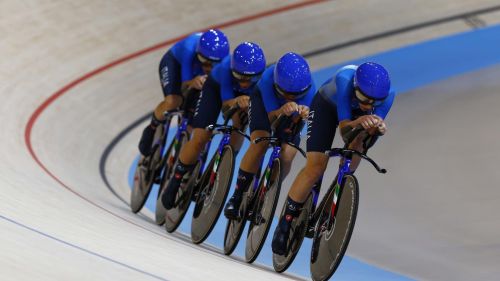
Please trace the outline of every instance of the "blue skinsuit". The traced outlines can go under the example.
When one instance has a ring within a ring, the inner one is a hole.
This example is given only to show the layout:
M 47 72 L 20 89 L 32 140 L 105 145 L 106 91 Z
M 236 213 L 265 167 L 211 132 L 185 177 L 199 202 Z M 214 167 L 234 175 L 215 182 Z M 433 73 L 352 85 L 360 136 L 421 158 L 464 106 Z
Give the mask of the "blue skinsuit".
M 353 84 L 354 76 L 357 66 L 353 65 L 347 65 L 342 68 L 331 78 L 324 83 L 319 89 L 319 93 L 336 105 L 338 113 L 338 120 L 340 121 L 352 119 L 352 111 L 359 108 L 359 104 L 354 97 L 354 88 Z M 395 95 L 395 91 L 391 89 L 388 96 L 382 104 L 374 108 L 373 114 L 385 119 L 393 103 Z
M 213 68 L 204 85 L 197 105 L 193 122 L 193 127 L 198 128 L 204 128 L 207 126 L 216 122 L 223 103 L 224 102 L 242 95 L 250 95 L 253 91 L 256 85 L 256 83 L 245 89 L 241 88 L 238 82 L 233 76 L 230 64 L 231 60 L 231 56 L 227 56 L 218 64 Z
M 354 76 L 357 66 L 353 65 L 347 65 L 342 68 L 331 78 L 323 84 L 312 102 L 310 115 L 308 121 L 308 125 L 307 152 L 323 152 L 331 148 L 335 135 L 336 129 L 340 121 L 348 121 L 357 118 L 362 115 L 373 114 L 385 119 L 393 103 L 395 95 L 395 91 L 391 88 L 388 96 L 383 103 L 375 107 L 369 112 L 365 112 L 360 109 L 359 103 L 354 96 Z
M 190 35 L 186 38 L 172 46 L 170 50 L 175 58 L 181 66 L 181 81 L 183 82 L 188 81 L 199 75 L 204 75 L 203 71 L 201 67 L 201 63 L 195 58 L 197 54 L 196 49 L 202 33 L 195 33 Z

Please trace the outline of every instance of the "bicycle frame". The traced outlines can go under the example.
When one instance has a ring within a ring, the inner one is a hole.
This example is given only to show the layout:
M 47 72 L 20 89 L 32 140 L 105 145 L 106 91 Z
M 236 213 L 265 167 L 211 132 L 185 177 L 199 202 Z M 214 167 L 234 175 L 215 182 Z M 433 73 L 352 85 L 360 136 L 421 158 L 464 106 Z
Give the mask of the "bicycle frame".
M 334 217 L 336 210 L 338 199 L 341 189 L 341 184 L 343 179 L 346 174 L 350 173 L 350 167 L 352 160 L 353 155 L 357 155 L 363 159 L 366 160 L 373 165 L 376 170 L 380 173 L 384 173 L 388 172 L 384 169 L 381 169 L 374 161 L 363 153 L 356 151 L 357 150 L 335 148 L 329 151 L 324 152 L 330 157 L 341 156 L 341 160 L 343 163 L 339 168 L 337 175 L 337 179 L 336 183 L 333 188 L 334 188 L 334 195 L 332 203 L 330 216 Z
M 313 198 L 313 207 L 312 212 L 313 214 L 316 209 L 317 204 L 319 197 L 322 180 L 322 176 L 319 181 L 315 184 L 314 185 L 311 191 Z
M 350 166 L 353 159 L 342 157 L 340 161 L 344 161 L 342 166 L 340 166 L 337 173 L 335 185 L 332 187 L 335 189 L 334 196 L 331 209 L 331 217 L 334 217 L 338 200 L 338 197 L 340 193 L 341 186 L 341 182 L 345 174 L 347 174 L 350 170 Z M 313 198 L 311 213 L 309 219 L 312 219 L 316 217 L 316 212 L 321 210 L 317 209 L 322 179 L 321 177 L 320 179 L 313 187 L 311 191 Z
M 268 145 L 272 146 L 272 152 L 265 170 L 264 171 L 263 183 L 263 187 L 260 192 L 259 197 L 260 199 L 264 195 L 266 190 L 267 184 L 271 175 L 271 171 L 273 167 L 274 160 L 280 157 L 282 144 L 287 144 L 291 146 L 297 150 L 305 157 L 306 155 L 304 151 L 298 146 L 289 141 L 282 140 L 281 137 L 276 137 L 274 134 L 277 127 L 285 118 L 294 118 L 299 115 L 297 113 L 289 117 L 282 115 L 277 118 L 273 123 L 272 127 L 273 127 L 273 137 L 261 137 L 254 140 L 255 145 L 256 144 L 263 141 L 268 141 L 271 143 Z M 254 194 L 258 188 L 259 184 L 258 180 L 256 180 L 253 188 Z M 300 123 L 293 123 L 289 126 L 296 126 Z M 286 129 L 291 129 L 290 127 Z
M 347 157 L 343 157 L 342 156 L 341 161 L 343 160 L 343 164 L 339 168 L 338 172 L 337 173 L 337 180 L 335 186 L 332 188 L 336 189 L 334 191 L 334 197 L 332 202 L 331 211 L 332 218 L 335 214 L 337 204 L 338 200 L 338 197 L 340 193 L 342 179 L 343 179 L 344 175 L 350 172 L 350 166 L 352 159 L 353 158 Z
M 274 160 L 280 157 L 281 149 L 281 147 L 277 145 L 273 145 L 273 149 L 264 173 L 264 179 L 263 186 L 266 187 L 270 177 L 271 171 L 273 167 Z M 263 196 L 264 192 L 265 194 L 265 189 L 263 188 L 260 193 L 259 196 Z M 258 187 L 258 183 L 254 184 L 254 193 Z
M 213 167 L 211 172 L 210 179 L 209 181 L 211 186 L 213 186 L 217 172 L 218 166 L 219 165 L 222 154 L 224 147 L 230 143 L 231 135 L 231 130 L 229 130 L 224 126 L 222 127 L 220 128 L 224 128 L 227 130 L 221 129 L 219 128 L 219 130 L 223 130 L 223 136 L 220 142 L 216 151 L 216 158 L 215 158 Z
M 177 112 L 173 113 L 170 115 L 170 119 L 171 118 L 177 115 L 181 120 L 180 124 L 176 132 L 176 134 L 173 141 L 174 141 L 173 149 L 167 161 L 168 161 L 169 165 L 174 165 L 173 161 L 177 152 L 178 151 L 180 147 L 181 135 L 185 132 L 187 131 L 188 122 L 189 120 L 184 115 L 183 117 L 183 112 Z M 163 155 L 163 150 L 162 153 Z
M 212 169 L 209 180 L 210 186 L 213 186 L 216 177 L 219 164 L 222 156 L 223 150 L 225 146 L 230 144 L 231 135 L 234 131 L 246 138 L 249 139 L 244 133 L 238 129 L 228 125 L 229 122 L 234 113 L 235 113 L 239 110 L 239 106 L 233 106 L 232 108 L 228 109 L 226 113 L 224 113 L 224 121 L 223 125 L 215 125 L 215 124 L 207 126 L 206 129 L 212 131 L 222 132 L 223 136 L 217 148 L 213 166 Z M 212 137 L 216 134 L 214 133 Z M 209 142 L 207 145 L 211 144 Z

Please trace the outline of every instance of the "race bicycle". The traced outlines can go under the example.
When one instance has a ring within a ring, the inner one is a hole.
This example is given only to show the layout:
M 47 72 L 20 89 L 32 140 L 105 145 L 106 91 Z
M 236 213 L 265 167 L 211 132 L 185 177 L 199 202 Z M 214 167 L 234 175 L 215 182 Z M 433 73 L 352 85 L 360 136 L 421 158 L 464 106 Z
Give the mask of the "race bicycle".
M 207 152 L 211 142 L 209 141 L 200 155 L 194 169 L 190 172 L 185 174 L 181 181 L 181 188 L 177 191 L 175 202 L 173 206 L 169 211 L 165 209 L 161 200 L 166 188 L 174 173 L 175 166 L 178 164 L 180 152 L 182 147 L 189 139 L 190 135 L 187 129 L 189 119 L 188 116 L 183 116 L 175 136 L 166 153 L 166 162 L 164 169 L 156 204 L 155 216 L 155 220 L 158 225 L 165 223 L 165 230 L 170 233 L 175 231 L 184 219 L 190 205 L 196 186 L 196 184 L 201 175 L 205 165 Z
M 163 169 L 167 163 L 167 156 L 171 154 L 174 142 L 177 150 L 181 149 L 179 145 L 186 141 L 182 140 L 190 135 L 187 129 L 188 122 L 192 116 L 192 112 L 188 110 L 199 95 L 199 90 L 190 89 L 185 94 L 186 98 L 180 110 L 178 109 L 172 111 L 168 111 L 164 113 L 166 120 L 163 125 L 157 127 L 155 133 L 150 156 L 145 157 L 141 155 L 134 173 L 133 185 L 130 203 L 131 210 L 135 213 L 139 212 L 143 207 L 151 191 L 153 184 L 162 184 L 164 177 L 161 175 L 166 173 Z M 174 125 L 178 126 L 176 136 L 165 153 L 165 148 L 170 129 Z M 160 221 L 156 220 L 159 225 L 163 224 L 160 218 Z M 171 169 L 171 165 L 167 165 L 167 170 Z M 162 216 L 156 216 L 157 218 Z
M 245 259 L 248 263 L 252 263 L 258 256 L 263 246 L 269 231 L 275 211 L 281 187 L 282 177 L 282 169 L 280 157 L 281 151 L 281 146 L 285 143 L 295 148 L 305 157 L 305 152 L 291 141 L 302 129 L 303 123 L 300 117 L 296 113 L 290 117 L 283 115 L 279 116 L 271 125 L 273 133 L 271 137 L 263 137 L 255 139 L 253 143 L 259 143 L 263 141 L 267 141 L 272 151 L 270 157 L 260 181 L 257 181 L 259 172 L 247 192 L 243 192 L 243 199 L 239 209 L 239 215 L 237 219 L 233 220 L 228 220 L 224 238 L 224 253 L 229 256 L 234 250 L 240 239 L 247 221 L 250 222 L 246 243 L 245 254 Z
M 354 228 L 359 201 L 359 185 L 355 176 L 350 172 L 350 168 L 353 156 L 356 155 L 369 162 L 380 173 L 386 173 L 386 170 L 381 168 L 370 158 L 366 154 L 351 149 L 345 148 L 334 148 L 324 153 L 331 157 L 341 157 L 340 164 L 336 177 L 321 202 L 317 209 L 317 205 L 320 188 L 319 183 L 314 186 L 298 216 L 292 222 L 285 255 L 273 254 L 273 267 L 278 272 L 283 272 L 290 266 L 296 256 L 305 237 L 313 239 L 310 261 L 311 276 L 313 280 L 326 280 L 331 277 L 340 264 L 348 246 Z M 351 131 L 347 137 L 352 140 L 360 133 L 364 131 L 360 126 Z M 285 210 L 285 206 L 282 211 L 282 216 Z
M 230 185 L 232 181 L 236 156 L 233 148 L 230 144 L 232 132 L 236 132 L 247 139 L 251 139 L 241 130 L 228 124 L 234 114 L 240 109 L 237 105 L 227 110 L 224 114 L 224 123 L 221 125 L 209 125 L 206 129 L 214 132 L 214 134 L 222 133 L 222 138 L 217 148 L 216 152 L 212 158 L 197 185 L 198 192 L 195 196 L 196 200 L 191 226 L 191 239 L 196 244 L 202 243 L 209 235 L 213 229 L 219 217 L 227 197 Z

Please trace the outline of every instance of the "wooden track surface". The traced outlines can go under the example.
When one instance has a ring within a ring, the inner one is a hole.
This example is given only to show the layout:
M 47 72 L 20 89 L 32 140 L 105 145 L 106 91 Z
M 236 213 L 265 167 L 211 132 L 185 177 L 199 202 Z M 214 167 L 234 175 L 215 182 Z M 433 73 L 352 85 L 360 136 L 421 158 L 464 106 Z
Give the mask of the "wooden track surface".
M 124 128 L 150 110 L 161 97 L 157 74 L 157 62 L 167 47 L 150 52 L 81 81 L 59 96 L 53 95 L 70 83 L 106 64 L 148 47 L 206 27 L 298 3 L 294 1 L 265 0 L 240 2 L 236 1 L 136 1 L 126 0 L 102 1 L 8 0 L 0 2 L 0 91 L 1 137 L 0 154 L 0 272 L 14 280 L 116 280 L 200 280 L 262 280 L 296 278 L 289 275 L 279 275 L 262 266 L 251 266 L 220 254 L 220 250 L 195 246 L 179 235 L 166 235 L 163 229 L 152 224 L 147 213 L 135 215 L 105 187 L 99 174 L 99 160 L 105 147 Z M 359 222 L 348 254 L 387 269 L 420 279 L 437 280 L 474 280 L 477 272 L 484 272 L 482 280 L 494 280 L 499 272 L 493 268 L 499 260 L 498 249 L 497 191 L 486 183 L 498 182 L 495 171 L 489 171 L 499 156 L 468 155 L 470 160 L 485 167 L 473 172 L 489 174 L 492 178 L 476 178 L 472 181 L 444 182 L 443 175 L 433 174 L 436 187 L 418 185 L 417 164 L 409 170 L 394 163 L 398 160 L 381 156 L 390 149 L 421 155 L 419 151 L 408 151 L 400 145 L 409 141 L 395 136 L 413 136 L 398 122 L 393 130 L 394 138 L 382 144 L 376 155 L 393 169 L 394 177 L 373 179 L 375 186 L 388 186 L 378 196 L 375 190 L 363 189 Z M 273 61 L 286 51 L 306 52 L 401 27 L 495 5 L 498 1 L 474 0 L 456 2 L 451 0 L 419 1 L 370 1 L 354 0 L 350 1 L 327 1 L 225 27 L 233 48 L 243 40 L 255 41 L 263 46 L 269 61 Z M 312 57 L 310 61 L 313 69 L 387 49 L 470 29 L 464 20 L 455 20 L 430 30 L 422 29 Z M 110 182 L 121 196 L 128 199 L 127 175 L 129 166 L 135 156 L 140 130 L 136 129 L 126 136 L 113 151 L 106 169 Z M 455 109 L 443 106 L 415 124 L 413 135 L 427 134 L 424 126 L 435 119 L 446 123 L 432 123 L 435 129 L 454 124 L 447 111 Z M 485 105 L 492 114 L 499 99 L 491 95 L 500 85 L 492 83 L 489 87 L 472 88 L 482 97 L 473 104 L 479 111 Z M 444 143 L 458 135 L 464 137 L 464 145 L 477 140 L 470 131 L 460 134 L 458 126 L 451 131 L 442 132 Z M 410 94 L 399 99 L 402 109 L 410 109 L 413 103 L 428 101 L 422 95 Z M 453 91 L 456 102 L 469 102 L 465 93 L 441 84 L 425 90 Z M 439 218 L 429 223 L 412 207 L 425 206 Z M 453 150 L 453 158 L 446 154 L 446 163 L 456 163 L 460 172 L 470 167 L 461 165 L 463 156 Z M 405 205 L 375 204 L 390 197 L 408 197 Z M 482 206 L 484 201 L 489 217 L 466 209 Z M 482 18 L 488 24 L 495 23 L 499 17 L 486 15 Z M 471 86 L 483 75 L 466 76 Z M 478 184 L 485 187 L 484 193 L 471 193 Z M 381 214 L 390 216 L 382 225 L 377 223 Z M 366 183 L 371 174 L 363 171 L 362 184 Z M 417 162 L 432 170 L 424 157 Z M 445 172 L 454 175 L 457 171 L 448 166 Z M 429 231 L 437 222 L 442 230 Z M 496 146 L 485 139 L 480 145 Z M 294 163 L 293 174 L 303 163 Z M 411 185 L 405 181 L 410 177 L 415 177 Z M 41 107 L 52 96 L 53 100 Z M 425 187 L 426 193 L 417 191 Z

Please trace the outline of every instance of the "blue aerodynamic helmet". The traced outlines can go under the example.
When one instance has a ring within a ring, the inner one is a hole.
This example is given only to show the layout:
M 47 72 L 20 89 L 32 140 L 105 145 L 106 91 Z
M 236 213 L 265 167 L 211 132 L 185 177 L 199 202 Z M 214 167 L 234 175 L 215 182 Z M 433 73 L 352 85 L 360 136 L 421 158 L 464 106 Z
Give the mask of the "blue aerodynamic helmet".
M 379 64 L 372 62 L 367 62 L 358 66 L 354 76 L 354 86 L 358 88 L 363 94 L 369 98 L 376 100 L 384 100 L 389 94 L 391 84 L 388 72 L 384 67 Z
M 217 29 L 210 29 L 202 34 L 196 49 L 196 52 L 200 54 L 207 59 L 214 61 L 220 61 L 229 54 L 229 42 L 225 34 L 221 31 Z
M 231 70 L 241 75 L 246 75 L 251 76 L 261 74 L 265 69 L 266 65 L 266 61 L 263 50 L 257 44 L 250 42 L 244 42 L 237 46 L 232 55 L 231 62 Z
M 274 82 L 279 92 L 285 92 L 290 95 L 301 95 L 308 90 L 311 86 L 312 79 L 309 66 L 306 60 L 301 55 L 291 52 L 289 52 L 282 56 L 277 63 L 274 70 Z

